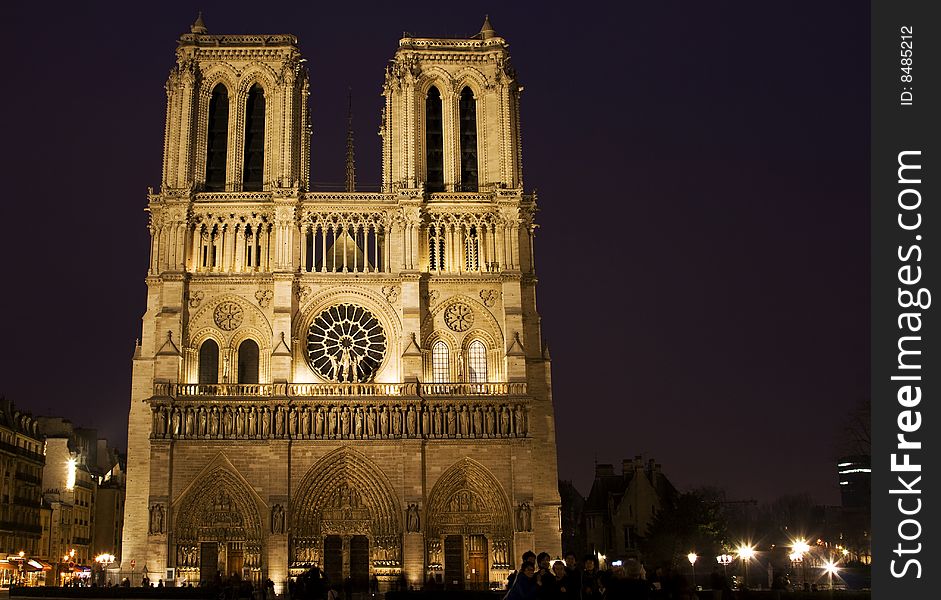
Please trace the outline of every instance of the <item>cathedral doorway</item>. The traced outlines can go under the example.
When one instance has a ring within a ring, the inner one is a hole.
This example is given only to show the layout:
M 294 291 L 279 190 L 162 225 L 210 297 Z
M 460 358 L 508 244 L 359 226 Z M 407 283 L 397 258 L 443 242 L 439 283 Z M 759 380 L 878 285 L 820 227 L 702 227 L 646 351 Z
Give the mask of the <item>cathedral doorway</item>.
M 464 577 L 464 546 L 463 537 L 459 535 L 450 535 L 445 538 L 444 549 L 445 588 L 449 590 L 459 590 L 463 589 Z
M 199 580 L 201 584 L 212 584 L 218 572 L 218 545 L 213 542 L 205 542 L 200 544 Z
M 488 547 L 487 537 L 481 535 L 472 535 L 468 537 L 467 550 L 467 575 L 470 589 L 478 590 L 487 590 L 489 586 Z
M 343 580 L 343 557 L 342 538 L 338 535 L 331 535 L 326 537 L 324 544 L 324 557 L 323 561 L 324 571 L 332 584 L 341 583 Z
M 368 590 L 369 578 L 369 541 L 367 537 L 362 535 L 357 535 L 352 537 L 350 544 L 350 575 L 354 592 L 364 592 Z
M 241 577 L 244 560 L 244 552 L 240 544 L 236 543 L 230 543 L 228 549 L 226 557 L 226 576 L 231 577 L 237 575 Z

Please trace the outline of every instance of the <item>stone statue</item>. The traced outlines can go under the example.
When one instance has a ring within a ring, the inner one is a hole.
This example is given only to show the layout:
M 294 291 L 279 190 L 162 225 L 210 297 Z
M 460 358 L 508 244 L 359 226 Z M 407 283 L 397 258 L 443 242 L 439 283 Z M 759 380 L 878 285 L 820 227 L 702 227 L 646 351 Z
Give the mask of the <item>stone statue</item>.
M 271 516 L 271 533 L 276 534 L 281 534 L 285 533 L 285 514 L 283 506 L 279 504 L 277 504 L 272 507 Z
M 420 516 L 418 506 L 414 503 L 409 503 L 406 513 L 406 532 L 420 532 Z
M 406 424 L 406 433 L 410 438 L 416 434 L 416 413 L 413 407 L 409 406 L 407 409 Z
M 516 512 L 517 520 L 516 526 L 518 531 L 532 531 L 531 510 L 530 505 L 526 502 L 524 502 L 519 505 Z
M 316 409 L 315 418 L 315 427 L 314 432 L 315 436 L 319 438 L 324 435 L 324 418 L 323 413 L 321 407 L 318 406 Z

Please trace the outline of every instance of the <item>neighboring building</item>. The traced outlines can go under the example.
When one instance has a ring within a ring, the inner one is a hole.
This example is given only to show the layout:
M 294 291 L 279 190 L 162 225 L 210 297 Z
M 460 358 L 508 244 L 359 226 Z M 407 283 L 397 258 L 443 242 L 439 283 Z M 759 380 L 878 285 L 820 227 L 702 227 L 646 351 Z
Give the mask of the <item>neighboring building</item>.
M 559 481 L 559 488 L 561 507 L 562 553 L 574 552 L 577 557 L 581 558 L 586 552 L 585 530 L 583 526 L 583 518 L 585 499 L 570 481 Z
M 660 465 L 651 460 L 645 463 L 640 455 L 631 460 L 626 458 L 622 463 L 621 473 L 616 473 L 612 464 L 596 464 L 595 477 L 583 510 L 583 523 L 587 548 L 589 553 L 601 553 L 608 557 L 623 557 L 637 552 L 637 544 L 645 534 L 656 512 L 663 502 L 672 500 L 677 491 L 662 473 Z
M 0 475 L 2 479 L 2 489 L 0 493 L 0 556 L 4 559 L 9 555 L 16 555 L 22 551 L 27 557 L 39 557 L 41 549 L 41 487 L 45 462 L 43 451 L 43 437 L 34 418 L 29 414 L 17 410 L 12 402 L 0 397 Z
M 72 562 L 79 566 L 94 566 L 94 556 L 103 552 L 117 554 L 122 536 L 124 479 L 122 459 L 115 450 L 108 447 L 106 440 L 98 439 L 96 429 L 75 427 L 70 421 L 59 417 L 37 417 L 39 428 L 46 436 L 46 451 L 47 467 L 44 472 L 42 485 L 44 501 L 49 510 L 48 557 L 58 563 Z M 67 568 L 60 563 L 60 570 Z M 68 553 L 70 560 L 63 559 Z
M 867 564 L 871 564 L 871 457 L 867 455 L 852 455 L 838 459 L 837 466 L 841 496 L 842 527 L 841 536 L 842 544 L 849 552 L 849 558 Z
M 554 421 L 549 372 L 535 301 L 533 246 L 535 197 L 523 191 L 520 148 L 519 87 L 505 42 L 486 21 L 480 33 L 465 39 L 403 37 L 386 69 L 382 118 L 382 191 L 375 193 L 311 191 L 307 71 L 293 35 L 210 35 L 201 18 L 180 38 L 168 85 L 162 187 L 148 196 L 152 238 L 142 339 L 134 354 L 129 423 L 127 498 L 122 570 L 164 574 L 169 567 L 192 582 L 237 573 L 256 582 L 271 577 L 279 592 L 289 576 L 319 564 L 333 580 L 362 585 L 374 575 L 385 585 L 404 577 L 414 586 L 439 574 L 449 587 L 500 585 L 525 549 L 561 552 Z M 353 189 L 352 153 L 348 148 L 347 188 Z

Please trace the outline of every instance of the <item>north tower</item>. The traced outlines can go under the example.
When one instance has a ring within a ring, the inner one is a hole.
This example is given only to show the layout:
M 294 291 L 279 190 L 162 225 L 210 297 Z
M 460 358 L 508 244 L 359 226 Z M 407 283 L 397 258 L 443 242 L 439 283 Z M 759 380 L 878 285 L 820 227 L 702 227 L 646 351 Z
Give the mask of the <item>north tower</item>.
M 486 21 L 480 33 L 468 39 L 403 38 L 386 72 L 382 120 L 383 182 L 380 193 L 325 193 L 309 190 L 308 76 L 293 35 L 210 35 L 200 19 L 179 40 L 176 65 L 168 78 L 164 163 L 161 190 L 148 196 L 152 242 L 142 340 L 135 353 L 130 415 L 124 561 L 163 575 L 168 567 L 191 580 L 213 578 L 217 571 L 282 582 L 316 564 L 336 579 L 420 582 L 439 572 L 449 585 L 482 588 L 502 580 L 525 549 L 561 552 L 554 424 L 548 355 L 543 347 L 535 304 L 533 245 L 535 198 L 522 190 L 518 85 L 505 42 Z

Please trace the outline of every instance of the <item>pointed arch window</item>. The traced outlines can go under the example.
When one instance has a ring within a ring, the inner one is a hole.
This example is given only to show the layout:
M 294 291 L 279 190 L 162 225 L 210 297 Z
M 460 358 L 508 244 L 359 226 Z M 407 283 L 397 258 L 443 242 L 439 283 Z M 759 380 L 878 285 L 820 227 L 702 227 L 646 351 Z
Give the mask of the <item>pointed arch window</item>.
M 449 351 L 447 344 L 443 341 L 438 340 L 432 347 L 432 376 L 433 382 L 437 383 L 448 382 L 450 378 Z
M 461 174 L 461 190 L 467 192 L 478 192 L 478 157 L 476 111 L 476 100 L 472 91 L 469 87 L 464 87 L 460 96 L 459 106 L 460 128 Z
M 218 372 L 219 350 L 218 344 L 214 340 L 208 339 L 200 346 L 199 353 L 199 361 L 198 384 L 213 384 L 218 383 Z
M 475 272 L 479 270 L 480 263 L 479 259 L 480 251 L 480 242 L 477 227 L 472 225 L 468 228 L 465 240 L 465 270 L 469 272 Z
M 468 346 L 468 380 L 472 383 L 484 383 L 488 381 L 486 348 L 483 342 L 479 340 L 475 340 Z
M 238 348 L 238 384 L 257 384 L 259 381 L 259 348 L 255 340 L 247 339 L 240 344 Z
M 429 244 L 429 271 L 440 271 L 445 270 L 446 263 L 445 242 L 445 232 L 443 226 L 434 224 L 429 226 L 428 234 Z
M 432 86 L 428 91 L 426 98 L 425 122 L 426 130 L 426 187 L 428 192 L 440 192 L 444 190 L 443 128 L 442 117 L 442 104 L 440 92 L 436 87 Z
M 245 148 L 243 174 L 243 191 L 261 191 L 263 182 L 264 160 L 265 114 L 265 99 L 263 87 L 256 83 L 250 88 L 246 105 L 245 132 Z
M 212 92 L 209 105 L 207 140 L 206 173 L 205 189 L 209 191 L 224 191 L 226 183 L 228 124 L 229 101 L 226 87 L 221 83 L 216 85 Z

